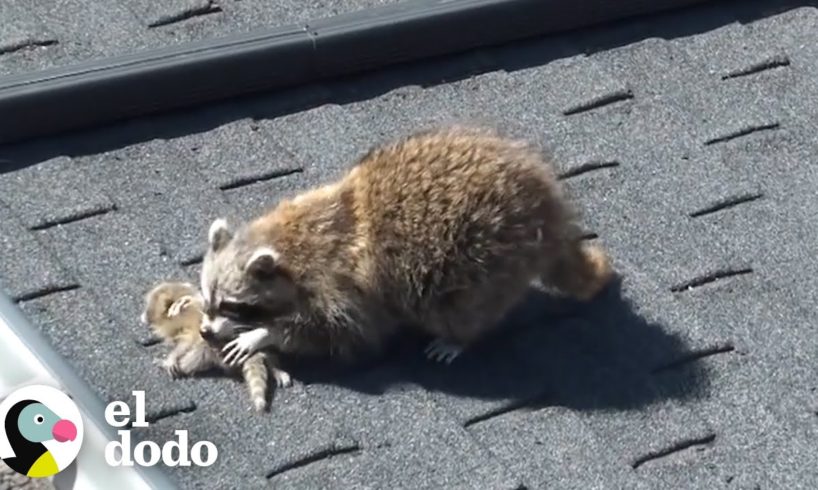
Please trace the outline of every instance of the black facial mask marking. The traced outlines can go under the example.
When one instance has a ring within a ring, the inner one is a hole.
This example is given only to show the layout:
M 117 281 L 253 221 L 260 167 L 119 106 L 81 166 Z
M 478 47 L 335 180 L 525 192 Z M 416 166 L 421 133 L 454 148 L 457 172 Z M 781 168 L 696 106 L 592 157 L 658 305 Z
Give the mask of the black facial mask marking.
M 271 311 L 261 306 L 247 303 L 233 302 L 222 302 L 219 306 L 219 313 L 223 316 L 238 323 L 258 323 L 262 322 L 270 317 Z

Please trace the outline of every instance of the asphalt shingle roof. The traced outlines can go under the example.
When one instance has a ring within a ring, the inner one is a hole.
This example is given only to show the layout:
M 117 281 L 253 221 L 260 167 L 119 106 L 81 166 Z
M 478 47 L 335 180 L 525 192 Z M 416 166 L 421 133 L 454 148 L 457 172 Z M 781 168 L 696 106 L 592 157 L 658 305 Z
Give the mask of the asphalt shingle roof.
M 262 0 L 137 0 L 121 1 L 99 0 L 3 0 L 0 10 L 0 75 L 26 72 L 153 48 L 247 32 L 257 29 L 296 24 L 370 7 L 394 3 L 394 0 L 312 0 L 308 2 L 293 0 L 281 0 L 273 2 Z
M 128 399 L 131 389 L 146 389 L 151 427 L 140 434 L 155 441 L 172 438 L 174 429 L 189 428 L 191 440 L 209 439 L 219 446 L 219 461 L 211 467 L 172 471 L 181 487 L 412 488 L 813 488 L 817 487 L 818 369 L 815 298 L 818 287 L 818 221 L 813 219 L 818 197 L 818 142 L 815 138 L 818 91 L 818 10 L 808 2 L 746 1 L 709 6 L 485 50 L 295 90 L 1 149 L 8 171 L 0 175 L 0 282 L 104 400 Z M 446 367 L 425 363 L 418 349 L 408 348 L 369 368 L 340 372 L 307 366 L 297 371 L 298 385 L 276 392 L 269 415 L 252 414 L 241 384 L 211 378 L 171 381 L 150 360 L 163 354 L 137 322 L 142 293 L 159 279 L 196 278 L 207 225 L 215 217 L 250 218 L 281 197 L 335 177 L 371 145 L 429 123 L 462 119 L 487 121 L 548 146 L 590 234 L 610 249 L 622 278 L 588 308 L 534 296 L 508 320 L 509 331 Z M 32 17 L 0 38 L 41 40 L 81 31 Z M 169 9 L 184 10 L 197 2 L 171 2 Z M 123 18 L 116 5 L 99 15 Z

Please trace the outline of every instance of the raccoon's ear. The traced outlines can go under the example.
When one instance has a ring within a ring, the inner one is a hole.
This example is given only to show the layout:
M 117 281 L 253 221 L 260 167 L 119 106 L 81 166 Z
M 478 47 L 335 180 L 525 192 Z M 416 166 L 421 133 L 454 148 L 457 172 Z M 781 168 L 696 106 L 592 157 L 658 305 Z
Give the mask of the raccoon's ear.
M 256 249 L 245 264 L 245 271 L 257 279 L 267 279 L 271 278 L 277 274 L 279 270 L 279 260 L 280 256 L 278 252 L 269 247 L 261 247 Z
M 224 218 L 219 218 L 212 223 L 209 229 L 208 236 L 209 246 L 211 251 L 215 252 L 223 248 L 229 241 L 232 237 L 232 233 L 229 228 L 227 222 Z

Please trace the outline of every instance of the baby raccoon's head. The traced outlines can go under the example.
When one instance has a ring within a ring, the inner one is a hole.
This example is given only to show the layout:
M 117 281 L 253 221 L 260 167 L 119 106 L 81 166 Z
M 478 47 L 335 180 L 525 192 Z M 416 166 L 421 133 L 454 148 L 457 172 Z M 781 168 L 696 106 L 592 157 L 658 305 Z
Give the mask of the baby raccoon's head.
M 235 333 L 260 326 L 270 326 L 276 318 L 289 314 L 296 308 L 297 288 L 278 252 L 270 245 L 266 245 L 253 238 L 246 226 L 233 233 L 224 219 L 217 219 L 211 225 L 208 235 L 208 248 L 203 261 L 201 276 L 201 288 L 204 299 L 205 318 L 202 323 L 202 335 L 223 338 L 232 337 Z
M 185 282 L 166 281 L 154 286 L 149 292 L 145 294 L 143 310 L 140 318 L 143 324 L 150 326 L 154 333 L 164 338 L 175 337 L 185 328 L 186 324 L 196 319 L 188 318 L 192 310 L 188 308 L 182 308 L 175 318 L 171 318 L 170 309 L 177 302 L 186 297 L 196 298 L 198 293 L 193 285 Z

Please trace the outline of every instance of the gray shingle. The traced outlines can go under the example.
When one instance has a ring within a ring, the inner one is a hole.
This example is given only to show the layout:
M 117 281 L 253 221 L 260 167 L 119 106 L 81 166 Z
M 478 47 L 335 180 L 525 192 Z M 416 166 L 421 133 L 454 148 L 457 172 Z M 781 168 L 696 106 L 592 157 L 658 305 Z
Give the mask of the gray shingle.
M 233 16 L 242 30 L 247 30 L 264 26 L 296 24 L 303 23 L 309 20 L 327 17 L 366 8 L 394 3 L 394 0 L 355 0 L 350 2 L 346 1 L 323 0 L 306 3 L 290 2 L 280 2 L 273 4 L 260 0 L 224 1 L 223 9 Z
M 157 5 L 153 2 L 146 1 L 143 6 L 145 13 L 137 12 L 142 22 L 159 40 L 164 45 L 175 45 L 184 43 L 202 41 L 215 36 L 222 36 L 234 33 L 244 33 L 243 29 L 239 28 L 236 20 L 224 12 L 222 6 L 226 2 L 190 0 L 177 1 L 168 8 L 159 7 L 157 14 L 151 12 Z
M 592 321 L 573 321 L 561 326 L 563 338 L 543 334 L 518 336 L 516 342 L 521 356 L 528 352 L 527 359 L 544 373 L 551 373 L 551 385 L 544 402 L 554 406 L 563 406 L 579 410 L 585 423 L 599 434 L 619 459 L 630 465 L 643 456 L 670 446 L 680 439 L 706 436 L 711 430 L 692 410 L 683 406 L 680 401 L 692 398 L 705 391 L 705 387 L 695 386 L 682 391 L 659 385 L 650 377 L 650 358 L 663 358 L 668 361 L 682 355 L 683 345 L 663 331 L 663 324 L 638 324 L 639 320 L 628 320 L 614 313 L 609 305 L 605 310 L 610 323 L 604 321 L 601 314 Z M 546 348 L 556 352 L 541 352 Z M 542 353 L 536 358 L 532 352 Z M 560 358 L 557 352 L 564 352 Z M 558 378 L 554 373 L 562 373 Z
M 196 482 L 207 482 L 208 486 L 240 486 L 248 488 L 260 488 L 269 485 L 267 477 L 270 473 L 305 464 L 316 455 L 354 446 L 355 442 L 341 432 L 335 421 L 298 386 L 281 390 L 275 394 L 270 413 L 259 414 L 249 409 L 249 400 L 242 384 L 217 379 L 192 379 L 174 382 L 174 386 L 186 384 L 201 394 L 197 401 L 195 410 L 160 420 L 147 429 L 135 431 L 139 437 L 154 440 L 168 440 L 174 438 L 173 430 L 188 429 L 190 441 L 209 440 L 215 444 L 219 453 L 216 463 L 209 467 L 193 467 L 172 473 L 182 488 L 196 487 Z M 239 438 L 235 437 L 237 429 L 244 434 Z
M 251 184 L 234 189 L 224 191 L 223 196 L 235 211 L 228 221 L 235 222 L 242 220 L 250 220 L 258 217 L 276 205 L 280 200 L 292 197 L 298 193 L 311 187 L 315 182 L 310 182 L 308 177 L 300 172 L 287 176 Z
M 717 435 L 712 446 L 701 458 L 699 464 L 714 468 L 725 480 L 732 477 L 738 485 L 768 484 L 775 487 L 782 485 L 809 486 L 814 479 L 809 461 L 813 456 L 795 449 L 801 444 L 804 432 L 809 433 L 813 431 L 811 423 L 803 424 L 809 413 L 795 417 L 790 413 L 787 418 L 790 423 L 783 421 L 781 411 L 776 407 L 786 404 L 785 400 L 793 398 L 790 382 L 793 370 L 786 368 L 777 374 L 769 369 L 774 365 L 754 356 L 752 352 L 744 356 L 717 356 L 703 361 L 713 374 L 711 379 L 714 386 L 711 396 L 699 402 L 697 409 L 712 422 Z M 739 416 L 731 407 L 743 406 Z
M 80 162 L 90 183 L 101 188 L 106 193 L 117 196 L 119 202 L 125 207 L 157 199 L 178 189 L 204 187 L 207 181 L 196 162 L 190 157 L 191 150 L 179 141 L 154 139 L 140 144 L 136 144 L 105 152 L 77 158 Z
M 173 144 L 180 144 L 191 149 L 190 157 L 196 164 L 197 170 L 202 173 L 213 187 L 224 189 L 234 189 L 256 182 L 263 182 L 301 171 L 302 163 L 280 145 L 278 138 L 269 122 L 246 119 L 228 124 L 208 132 L 175 140 Z M 221 144 L 225 141 L 230 141 L 229 145 Z
M 226 214 L 231 217 L 231 212 L 225 212 L 229 207 L 220 190 L 207 182 L 200 164 L 189 157 L 190 151 L 181 140 L 156 140 L 150 143 L 82 158 L 83 164 L 99 169 L 94 175 L 87 174 L 87 180 L 102 188 L 107 194 L 117 196 L 122 208 L 133 220 L 133 226 L 139 228 L 158 248 L 159 253 L 168 257 L 176 263 L 187 263 L 200 255 L 209 222 Z
M 775 65 L 788 60 L 786 53 L 776 43 L 755 34 L 756 32 L 736 22 L 710 31 L 705 34 L 690 37 L 683 46 L 689 57 L 697 60 L 714 79 L 722 79 L 726 77 L 735 77 L 748 76 L 752 72 L 766 68 L 775 69 Z
M 190 113 L 115 126 L 65 141 L 43 141 L 17 152 L 50 155 L 31 167 L 1 175 L 9 196 L 68 182 L 81 183 L 85 192 L 40 196 L 27 202 L 15 197 L 0 208 L 5 238 L 0 277 L 18 295 L 66 281 L 77 288 L 22 302 L 28 313 L 100 393 L 121 395 L 135 382 L 150 389 L 152 413 L 165 416 L 142 435 L 153 440 L 169 439 L 174 428 L 188 428 L 192 438 L 214 440 L 220 448 L 220 462 L 209 469 L 171 471 L 181 486 L 384 487 L 559 488 L 795 488 L 815 486 L 813 439 L 818 408 L 814 300 L 817 284 L 815 204 L 816 112 L 818 52 L 813 44 L 816 8 L 798 8 L 760 20 L 763 9 L 783 3 L 759 1 L 717 6 L 580 33 L 490 49 Z M 507 329 L 445 367 L 424 361 L 418 345 L 408 344 L 384 362 L 354 370 L 294 371 L 301 383 L 276 393 L 270 415 L 252 414 L 242 383 L 213 378 L 171 382 L 148 366 L 163 346 L 141 347 L 146 331 L 136 323 L 143 290 L 159 280 L 177 277 L 196 279 L 204 231 L 215 214 L 247 220 L 286 195 L 335 178 L 372 144 L 434 122 L 483 120 L 547 146 L 583 214 L 583 223 L 611 253 L 622 279 L 585 306 L 533 294 L 506 322 Z M 198 36 L 235 20 L 241 28 L 279 19 L 255 2 L 220 2 L 224 12 L 147 31 L 154 36 Z M 32 233 L 22 225 L 84 205 L 115 201 L 116 211 Z M 564 112 L 630 89 L 635 97 L 568 116 Z M 725 79 L 721 77 L 753 70 L 783 52 L 791 64 Z M 263 180 L 274 172 L 297 167 L 304 172 Z M 780 126 L 740 136 L 735 132 L 775 123 Z M 110 367 L 123 356 L 127 370 Z M 75 157 L 48 161 L 56 153 Z M 62 40 L 64 32 L 44 22 Z
M 183 188 L 163 195 L 161 200 L 148 202 L 141 206 L 138 221 L 145 229 L 150 231 L 160 246 L 160 254 L 169 256 L 176 263 L 184 265 L 196 260 L 203 254 L 209 225 L 215 219 L 225 216 L 229 217 L 233 214 L 225 212 L 226 202 L 219 191 L 206 188 L 193 189 Z
M 0 283 L 4 292 L 16 300 L 39 296 L 50 291 L 76 287 L 76 281 L 48 248 L 28 232 L 11 210 L 4 205 L 0 204 L 0 273 Z
M 565 115 L 572 115 L 593 110 L 610 104 L 623 103 L 634 97 L 630 86 L 614 77 L 612 73 L 593 61 L 580 58 L 563 63 L 559 60 L 548 65 L 553 74 L 549 74 L 551 96 L 558 99 L 558 109 Z
M 23 49 L 31 49 L 53 45 L 59 40 L 51 33 L 34 17 L 27 12 L 23 1 L 15 0 L 9 0 L 0 5 L 0 19 L 5 19 L 0 26 L 0 56 Z
M 526 488 L 542 488 L 552 486 L 563 488 L 643 488 L 638 479 L 624 462 L 618 460 L 608 447 L 608 441 L 601 438 L 590 429 L 575 412 L 560 408 L 547 408 L 532 414 L 513 414 L 474 426 L 471 431 L 475 438 L 505 463 L 511 472 L 521 474 Z
M 355 467 L 372 464 L 372 468 L 357 476 L 345 470 L 343 479 L 335 484 L 354 482 L 367 485 L 417 485 L 424 488 L 467 485 L 472 488 L 514 488 L 516 482 L 484 449 L 476 445 L 463 428 L 456 424 L 428 395 L 411 384 L 389 387 L 385 393 L 368 393 L 370 385 L 394 376 L 387 369 L 361 376 L 350 383 L 350 388 L 316 384 L 309 385 L 308 390 L 327 412 L 337 418 L 344 428 L 360 445 L 363 450 L 362 459 L 354 461 Z M 395 462 L 403 460 L 401 473 L 395 474 Z M 327 471 L 337 479 L 338 468 Z M 376 458 L 378 451 L 385 455 Z
M 381 488 L 385 487 L 412 488 L 490 488 L 502 490 L 509 490 L 521 488 L 517 480 L 504 478 L 504 472 L 492 473 L 490 467 L 499 470 L 499 463 L 487 468 L 483 461 L 457 452 L 453 453 L 444 447 L 416 447 L 404 445 L 379 448 L 373 450 L 341 454 L 325 460 L 278 475 L 271 480 L 277 486 L 285 488 Z
M 42 229 L 91 216 L 113 211 L 116 207 L 115 201 L 96 187 L 93 183 L 89 183 L 87 175 L 78 169 L 79 164 L 68 158 L 61 157 L 13 172 L 0 175 L 0 200 L 12 205 L 28 229 Z
M 364 114 L 347 110 L 344 106 L 325 105 L 311 110 L 281 117 L 271 121 L 266 127 L 268 132 L 276 135 L 283 147 L 299 161 L 303 163 L 305 175 L 317 184 L 319 179 L 325 180 L 337 178 L 350 166 L 353 160 L 363 155 L 367 149 L 378 141 L 376 134 L 369 129 L 376 123 Z M 327 137 L 342 127 L 344 132 L 344 138 L 333 138 Z
M 175 266 L 167 257 L 160 254 L 160 245 L 139 226 L 139 222 L 132 211 L 123 210 L 48 229 L 39 234 L 40 239 L 48 243 L 58 258 L 74 275 L 82 286 L 96 292 L 101 299 L 100 309 L 113 320 L 124 333 L 136 340 L 144 339 L 147 335 L 146 328 L 138 323 L 142 305 L 142 297 L 155 283 L 163 280 L 184 277 L 184 272 Z
M 59 44 L 36 58 L 36 68 L 40 69 L 56 66 L 61 66 L 100 57 L 118 55 L 161 45 L 161 40 L 141 27 L 137 18 L 122 4 L 99 0 L 88 1 L 80 0 L 59 0 L 51 1 L 33 0 L 26 3 L 26 9 L 29 15 L 33 16 L 60 40 Z
M 614 76 L 633 88 L 636 97 L 640 98 L 659 96 L 682 91 L 694 83 L 697 87 L 711 83 L 709 74 L 699 58 L 691 55 L 685 50 L 685 44 L 651 37 L 642 41 L 593 54 L 591 58 L 596 60 Z
M 128 54 L 148 48 L 177 45 L 181 43 L 248 32 L 254 29 L 277 27 L 394 2 L 394 0 L 373 0 L 302 2 L 292 1 L 271 2 L 251 0 L 140 0 L 129 2 L 111 2 L 104 0 L 58 0 L 54 1 L 32 0 L 6 0 L 0 8 L 0 18 L 6 20 L 0 28 L 0 74 L 13 74 L 75 63 L 105 56 Z M 17 49 L 24 46 L 48 46 L 48 49 Z M 12 49 L 19 51 L 9 55 L 1 54 Z
M 745 78 L 738 78 L 725 81 L 706 90 L 687 92 L 679 103 L 684 107 L 696 118 L 695 136 L 702 145 L 713 145 L 730 144 L 746 138 L 754 138 L 766 131 L 773 131 L 788 123 L 786 109 L 781 107 L 780 101 L 775 98 L 775 92 L 768 87 L 752 85 L 752 81 Z
M 174 0 L 159 3 L 148 1 L 130 2 L 127 7 L 133 11 L 146 27 L 156 27 L 171 24 L 199 16 L 217 12 L 220 8 L 217 3 L 211 0 Z

